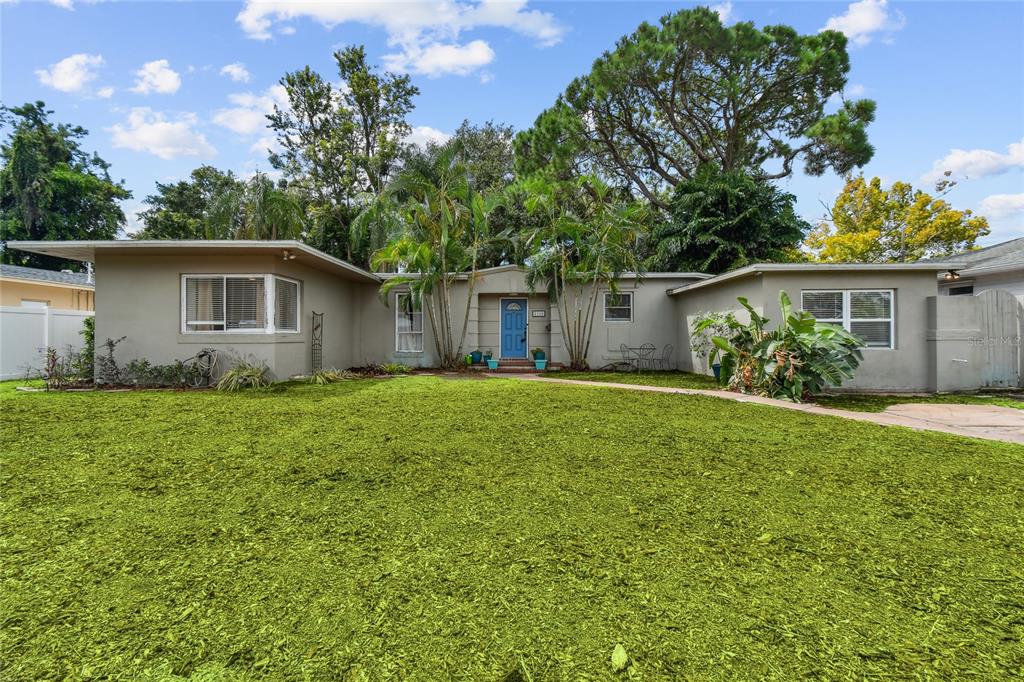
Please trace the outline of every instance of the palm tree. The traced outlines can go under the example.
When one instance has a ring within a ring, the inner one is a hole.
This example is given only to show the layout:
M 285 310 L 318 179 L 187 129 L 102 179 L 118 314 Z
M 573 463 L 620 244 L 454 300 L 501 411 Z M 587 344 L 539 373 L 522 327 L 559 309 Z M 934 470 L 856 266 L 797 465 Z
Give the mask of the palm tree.
M 372 203 L 357 219 L 353 233 L 360 239 L 371 230 L 386 238 L 386 243 L 374 252 L 371 261 L 373 268 L 400 273 L 385 282 L 380 289 L 383 297 L 397 287 L 409 287 L 414 303 L 426 310 L 440 363 L 443 368 L 456 368 L 462 358 L 472 297 L 477 281 L 478 262 L 484 247 L 503 237 L 489 234 L 488 215 L 500 200 L 495 196 L 485 196 L 475 191 L 458 147 L 454 145 L 437 155 L 432 164 L 410 167 L 398 175 L 379 200 Z M 462 276 L 467 278 L 467 294 L 460 335 L 456 343 L 454 336 L 452 301 L 455 284 Z
M 624 273 L 634 273 L 638 281 L 642 276 L 642 263 L 638 255 L 638 244 L 646 215 L 645 209 L 637 203 L 618 200 L 613 189 L 597 178 L 584 176 L 571 183 L 554 183 L 538 178 L 524 181 L 521 186 L 527 193 L 527 209 L 539 225 L 529 238 L 527 265 L 527 283 L 531 290 L 544 285 L 550 298 L 558 304 L 560 326 L 572 369 L 586 369 L 594 321 L 601 289 L 608 288 L 613 294 L 618 292 L 619 278 Z
M 244 239 L 265 240 L 292 239 L 300 237 L 305 226 L 305 215 L 301 202 L 292 192 L 275 186 L 265 174 L 257 172 L 250 180 L 226 191 L 214 199 L 206 227 L 207 239 Z

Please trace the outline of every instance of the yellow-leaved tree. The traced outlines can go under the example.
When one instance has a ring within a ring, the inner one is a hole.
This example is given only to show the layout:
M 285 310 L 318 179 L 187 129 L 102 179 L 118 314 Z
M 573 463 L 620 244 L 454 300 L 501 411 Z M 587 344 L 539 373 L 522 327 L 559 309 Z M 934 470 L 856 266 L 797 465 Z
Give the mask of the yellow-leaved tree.
M 805 241 L 805 246 L 819 261 L 838 262 L 905 262 L 950 255 L 973 248 L 977 239 L 990 233 L 985 217 L 973 215 L 970 210 L 957 210 L 940 197 L 956 185 L 955 181 L 943 179 L 936 186 L 937 197 L 913 188 L 909 183 L 897 181 L 885 189 L 879 177 L 866 180 L 862 174 L 848 179 L 830 212 L 830 220 L 824 220 L 811 231 Z

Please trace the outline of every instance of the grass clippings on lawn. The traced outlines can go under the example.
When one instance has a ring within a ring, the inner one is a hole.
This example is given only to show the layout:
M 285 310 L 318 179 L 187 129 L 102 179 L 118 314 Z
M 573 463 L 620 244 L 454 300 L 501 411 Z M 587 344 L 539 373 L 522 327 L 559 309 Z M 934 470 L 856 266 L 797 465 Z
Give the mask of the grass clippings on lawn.
M 0 647 L 3 680 L 102 677 L 154 679 L 191 676 L 213 679 L 445 679 L 782 679 L 1012 677 L 1024 663 L 1024 447 L 893 428 L 715 399 L 506 380 L 462 381 L 415 377 L 396 381 L 354 381 L 246 394 L 153 392 L 71 394 L 3 393 L 0 528 L 3 539 Z

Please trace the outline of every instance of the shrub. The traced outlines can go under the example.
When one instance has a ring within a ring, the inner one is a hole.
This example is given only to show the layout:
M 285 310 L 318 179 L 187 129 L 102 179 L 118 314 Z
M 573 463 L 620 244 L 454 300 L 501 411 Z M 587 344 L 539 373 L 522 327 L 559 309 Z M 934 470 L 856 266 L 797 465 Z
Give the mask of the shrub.
M 192 386 L 197 385 L 201 376 L 201 369 L 194 364 L 187 365 L 179 360 L 169 365 L 153 365 L 144 359 L 137 359 L 129 362 L 123 369 L 121 373 L 121 379 L 125 383 L 148 387 L 169 387 Z
M 270 385 L 270 380 L 266 377 L 267 367 L 261 363 L 246 361 L 242 360 L 236 363 L 223 374 L 217 384 L 216 389 L 224 391 L 236 391 L 253 388 L 263 388 Z
M 714 336 L 710 359 L 721 358 L 721 380 L 734 390 L 798 402 L 830 385 L 838 385 L 844 380 L 852 377 L 862 358 L 860 350 L 862 340 L 839 326 L 817 322 L 808 312 L 793 312 L 791 301 L 785 291 L 780 291 L 779 297 L 782 319 L 777 329 L 766 329 L 769 320 L 755 312 L 743 296 L 737 299 L 749 313 L 752 321 L 745 325 L 733 319 L 727 323 L 729 336 Z M 715 324 L 707 319 L 697 330 L 703 331 Z
M 731 328 L 730 323 L 736 321 L 732 313 L 712 312 L 705 311 L 699 313 L 695 316 L 690 337 L 690 349 L 696 355 L 706 364 L 707 358 L 714 347 L 713 336 L 728 336 Z
M 123 336 L 115 340 L 108 337 L 103 345 L 106 352 L 102 355 L 97 355 L 95 359 L 95 370 L 96 374 L 95 379 L 97 384 L 114 385 L 119 385 L 122 381 L 122 372 L 115 359 L 114 354 L 116 346 L 127 337 Z
M 68 387 L 78 378 L 74 368 L 74 359 L 77 355 L 70 350 L 66 355 L 61 355 L 55 348 L 49 347 L 46 350 L 46 357 L 42 375 L 47 390 L 60 390 Z
M 349 370 L 342 370 L 331 369 L 327 370 L 320 370 L 313 373 L 310 378 L 310 383 L 318 385 L 324 385 L 353 379 L 357 377 L 357 374 Z
M 401 363 L 382 363 L 376 366 L 376 368 L 380 374 L 389 375 L 404 375 L 409 374 L 414 370 L 411 366 Z
M 82 379 L 92 381 L 94 377 L 95 349 L 95 316 L 90 316 L 83 319 L 83 329 L 79 332 L 83 339 L 83 350 L 77 355 L 76 364 L 76 371 Z

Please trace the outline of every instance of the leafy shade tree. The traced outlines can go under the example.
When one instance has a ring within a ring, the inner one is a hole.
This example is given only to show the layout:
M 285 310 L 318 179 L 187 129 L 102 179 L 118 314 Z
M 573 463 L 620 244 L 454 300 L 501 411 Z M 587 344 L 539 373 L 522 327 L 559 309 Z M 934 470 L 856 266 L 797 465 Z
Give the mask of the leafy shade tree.
M 864 164 L 874 155 L 865 128 L 874 119 L 875 103 L 869 100 L 847 101 L 834 113 L 825 112 L 830 97 L 842 93 L 850 67 L 845 36 L 833 30 L 804 36 L 787 26 L 768 26 L 759 30 L 750 22 L 724 27 L 716 12 L 700 7 L 664 15 L 657 27 L 645 23 L 594 62 L 590 73 L 573 81 L 550 109 L 542 112 L 531 129 L 518 134 L 515 144 L 517 170 L 521 175 L 542 172 L 562 180 L 588 171 L 624 182 L 655 205 L 667 209 L 667 190 L 692 177 L 701 165 L 713 162 L 726 172 L 756 171 L 769 166 L 768 179 L 788 177 L 799 160 L 809 175 L 821 175 L 829 168 L 843 175 Z
M 207 235 L 207 228 L 213 206 L 218 197 L 241 190 L 241 182 L 229 171 L 225 173 L 209 165 L 204 165 L 190 172 L 190 179 L 168 184 L 156 183 L 157 193 L 146 197 L 147 209 L 138 214 L 145 227 L 134 235 L 138 239 L 204 239 Z
M 339 77 L 347 86 L 341 92 L 309 67 L 285 75 L 280 82 L 287 94 L 288 107 L 277 107 L 268 117 L 271 129 L 275 131 L 280 150 L 270 155 L 271 163 L 305 199 L 312 221 L 308 240 L 317 248 L 364 266 L 368 265 L 370 251 L 365 245 L 353 242 L 349 230 L 353 218 L 361 211 L 365 195 L 379 196 L 396 169 L 404 141 L 411 129 L 405 118 L 413 108 L 412 100 L 419 92 L 407 75 L 380 73 L 367 64 L 364 47 L 348 47 L 334 54 Z
M 797 215 L 794 209 L 795 196 L 781 191 L 769 181 L 740 172 L 723 172 L 710 164 L 701 168 L 695 177 L 676 186 L 670 204 L 671 220 L 655 227 L 649 239 L 650 254 L 644 264 L 652 271 L 696 271 L 716 274 L 754 262 L 788 261 L 793 259 L 793 255 L 811 226 Z
M 647 210 L 635 202 L 621 201 L 615 190 L 597 178 L 584 176 L 571 183 L 553 183 L 539 177 L 527 179 L 521 184 L 527 195 L 526 204 L 538 227 L 530 239 L 527 263 L 527 283 L 531 290 L 544 286 L 551 299 L 557 302 L 560 328 L 572 369 L 586 369 L 594 321 L 597 313 L 600 294 L 604 289 L 617 294 L 620 276 L 628 272 L 642 276 L 642 266 L 636 254 Z
M 125 218 L 119 202 L 131 197 L 131 192 L 110 178 L 108 164 L 96 154 L 89 155 L 81 149 L 80 141 L 88 132 L 81 127 L 53 123 L 48 119 L 52 113 L 41 101 L 17 107 L 0 107 L 0 124 L 9 131 L 0 149 L 0 240 L 45 240 L 114 239 L 122 229 Z M 0 256 L 6 263 L 53 269 L 82 267 L 78 262 L 4 249 Z
M 887 189 L 883 187 L 880 178 L 874 177 L 870 181 L 859 175 L 848 180 L 830 212 L 830 220 L 821 222 L 808 236 L 805 245 L 818 260 L 836 262 L 860 261 L 871 262 L 905 262 L 950 255 L 972 248 L 977 239 L 989 234 L 988 222 L 983 216 L 974 216 L 970 210 L 954 210 L 945 200 L 936 198 L 921 190 L 914 190 L 909 183 L 897 182 Z M 950 184 L 943 180 L 937 187 L 938 192 L 945 192 Z
M 235 184 L 212 200 L 205 229 L 206 237 L 212 239 L 235 239 L 258 240 L 298 239 L 302 234 L 305 223 L 305 214 L 301 203 L 294 193 L 284 188 L 276 187 L 266 175 L 258 173 L 247 182 Z
M 429 169 L 409 168 L 398 176 L 380 201 L 374 203 L 364 214 L 378 223 L 390 225 L 393 238 L 373 255 L 372 267 L 400 273 L 387 279 L 380 289 L 384 298 L 397 287 L 409 287 L 415 307 L 426 310 L 440 366 L 450 369 L 459 366 L 463 353 L 472 298 L 477 281 L 480 254 L 489 243 L 502 237 L 490 234 L 488 216 L 497 201 L 475 191 L 466 166 L 461 162 L 459 146 L 451 146 L 438 155 Z M 467 277 L 467 291 L 461 315 L 455 308 L 453 297 L 455 284 L 462 277 Z M 461 316 L 461 332 L 456 340 L 455 325 Z

